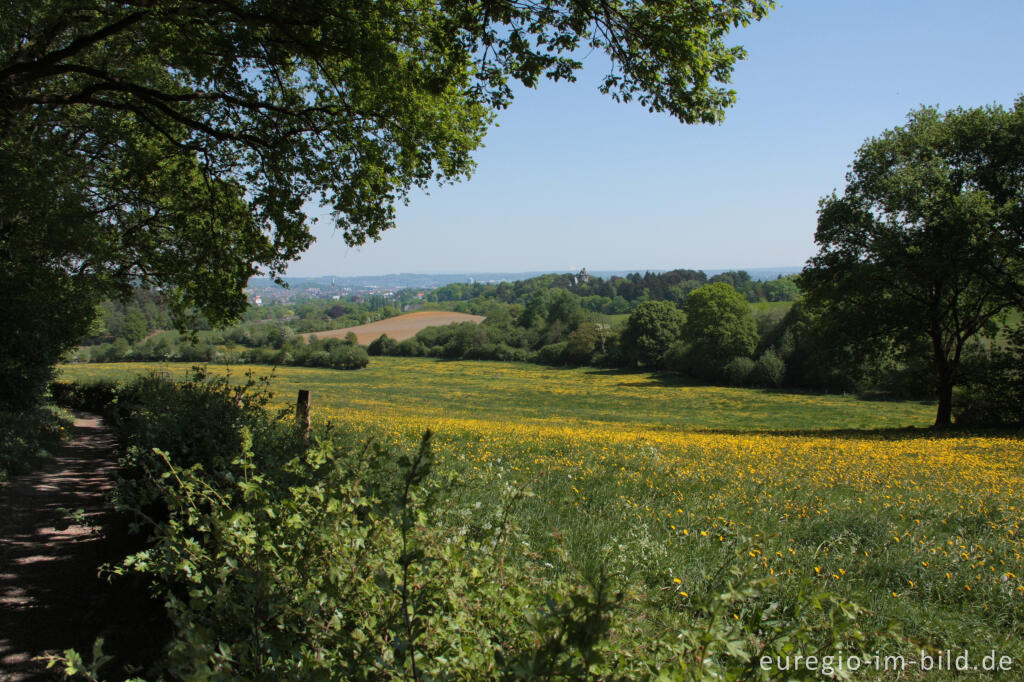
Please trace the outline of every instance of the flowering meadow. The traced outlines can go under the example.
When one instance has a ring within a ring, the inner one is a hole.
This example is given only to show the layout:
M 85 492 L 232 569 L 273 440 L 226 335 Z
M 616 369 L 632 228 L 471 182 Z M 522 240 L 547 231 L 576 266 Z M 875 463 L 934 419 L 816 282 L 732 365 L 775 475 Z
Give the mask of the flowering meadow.
M 811 591 L 826 591 L 863 606 L 862 627 L 895 635 L 905 650 L 995 652 L 1013 657 L 1015 674 L 1024 676 L 1024 441 L 1021 433 L 935 432 L 927 428 L 935 409 L 930 404 L 861 401 L 851 397 L 681 385 L 651 374 L 483 362 L 446 362 L 414 358 L 375 358 L 368 369 L 346 372 L 296 368 L 266 368 L 279 408 L 289 410 L 298 389 L 311 389 L 316 429 L 330 428 L 356 441 L 371 439 L 411 448 L 425 428 L 434 430 L 439 469 L 456 481 L 447 513 L 484 520 L 512 512 L 549 570 L 614 576 L 627 587 L 637 619 L 670 627 L 718 589 L 726 573 L 768 584 L 766 602 L 786 611 Z M 108 379 L 155 371 L 184 375 L 187 364 L 65 365 L 62 378 L 73 380 Z M 920 670 L 866 674 L 863 679 L 915 679 Z M 210 367 L 241 379 L 247 368 Z

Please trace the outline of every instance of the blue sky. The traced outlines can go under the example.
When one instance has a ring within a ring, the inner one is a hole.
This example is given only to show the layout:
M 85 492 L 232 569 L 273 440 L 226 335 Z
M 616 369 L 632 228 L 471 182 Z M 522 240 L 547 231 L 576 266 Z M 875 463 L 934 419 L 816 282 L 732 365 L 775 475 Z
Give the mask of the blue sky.
M 477 170 L 469 181 L 412 195 L 411 205 L 400 208 L 397 228 L 384 233 L 382 241 L 350 250 L 323 219 L 315 231 L 317 242 L 286 274 L 293 276 L 385 274 L 399 272 L 495 272 L 695 268 L 799 266 L 813 254 L 817 199 L 841 187 L 855 151 L 866 139 L 905 121 L 907 112 L 925 103 L 945 109 L 997 104 L 1009 107 L 1024 90 L 1024 0 L 995 0 L 973 3 L 932 0 L 784 0 L 764 22 L 730 33 L 729 43 L 745 45 L 749 55 L 733 72 L 738 101 L 718 126 L 686 126 L 666 115 L 650 114 L 638 104 L 618 104 L 596 91 L 607 65 L 600 53 L 589 56 L 576 84 L 546 83 L 534 90 L 521 89 L 511 107 L 502 113 L 476 156 Z

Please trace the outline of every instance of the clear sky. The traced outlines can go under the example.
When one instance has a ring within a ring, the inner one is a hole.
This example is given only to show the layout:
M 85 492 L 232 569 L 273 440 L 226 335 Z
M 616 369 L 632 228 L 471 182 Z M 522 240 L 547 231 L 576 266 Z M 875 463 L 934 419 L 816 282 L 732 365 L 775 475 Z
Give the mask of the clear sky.
M 868 138 L 904 122 L 908 111 L 926 103 L 943 109 L 998 104 L 1009 107 L 1024 90 L 1024 0 L 783 0 L 764 22 L 730 33 L 729 43 L 745 45 L 749 55 L 733 72 L 738 101 L 720 126 L 687 126 L 666 115 L 650 114 L 636 103 L 618 104 L 596 91 L 607 66 L 601 54 L 590 56 L 576 84 L 545 83 L 535 90 L 522 89 L 475 156 L 478 166 L 470 181 L 413 195 L 410 205 L 399 210 L 398 225 L 378 242 L 350 250 L 323 220 L 315 230 L 317 242 L 286 274 L 293 276 L 386 274 L 400 272 L 496 272 L 696 268 L 800 266 L 814 252 L 817 200 L 842 185 L 855 150 Z

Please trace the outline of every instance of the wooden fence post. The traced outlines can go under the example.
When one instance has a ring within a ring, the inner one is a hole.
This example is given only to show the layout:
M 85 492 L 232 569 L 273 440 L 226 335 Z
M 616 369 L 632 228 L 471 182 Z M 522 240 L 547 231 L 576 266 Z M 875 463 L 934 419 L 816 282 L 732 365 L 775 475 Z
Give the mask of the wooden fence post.
M 303 439 L 308 439 L 311 428 L 311 394 L 309 390 L 299 390 L 296 408 L 296 424 L 301 431 Z

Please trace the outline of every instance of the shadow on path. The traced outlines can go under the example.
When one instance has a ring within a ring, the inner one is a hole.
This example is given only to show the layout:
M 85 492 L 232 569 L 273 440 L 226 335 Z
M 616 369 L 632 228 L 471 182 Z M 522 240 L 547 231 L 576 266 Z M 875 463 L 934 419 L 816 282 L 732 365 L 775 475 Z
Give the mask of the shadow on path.
M 43 662 L 31 660 L 37 656 L 75 648 L 88 659 L 95 638 L 119 629 L 135 629 L 141 612 L 152 612 L 144 591 L 126 579 L 115 585 L 96 575 L 101 564 L 119 562 L 129 551 L 124 524 L 117 522 L 108 501 L 117 469 L 114 438 L 96 416 L 77 412 L 72 442 L 41 470 L 14 478 L 0 489 L 0 680 L 7 682 L 36 679 L 60 679 L 57 669 L 47 671 Z M 73 521 L 64 510 L 83 510 Z M 114 631 L 115 647 L 124 638 Z

